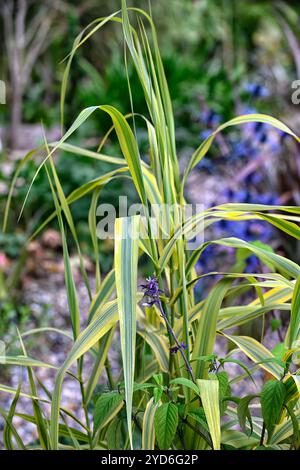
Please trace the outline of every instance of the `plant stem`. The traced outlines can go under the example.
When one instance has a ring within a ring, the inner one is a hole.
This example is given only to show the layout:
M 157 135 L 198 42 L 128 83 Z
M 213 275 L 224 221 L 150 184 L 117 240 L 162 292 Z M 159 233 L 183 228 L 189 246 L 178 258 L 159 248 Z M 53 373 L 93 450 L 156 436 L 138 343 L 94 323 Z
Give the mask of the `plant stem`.
M 166 309 L 166 305 L 164 302 L 162 306 L 162 303 L 159 299 L 159 309 L 164 319 L 166 316 L 164 312 L 165 307 Z M 174 363 L 171 353 L 169 356 L 169 378 L 171 377 L 172 373 L 172 369 L 173 361 Z M 159 286 L 163 291 L 163 285 L 161 275 L 159 274 L 157 277 Z M 170 332 L 168 328 L 168 333 L 170 348 L 172 344 L 172 337 Z
M 105 366 L 108 380 L 111 390 L 114 390 L 114 382 L 111 369 L 111 365 L 108 358 L 107 358 L 105 362 Z
M 83 362 L 83 358 L 81 356 L 78 361 L 78 376 L 80 385 L 80 389 L 82 400 L 82 404 L 84 412 L 86 422 L 86 426 L 88 430 L 88 438 L 90 449 L 92 449 L 92 437 L 90 429 L 91 429 L 90 425 L 90 421 L 88 413 L 88 410 L 85 401 L 85 392 L 82 377 Z
M 260 441 L 260 446 L 263 446 L 265 433 L 266 427 L 265 428 L 265 423 L 263 423 L 262 431 Z
M 193 372 L 192 367 L 191 367 L 185 354 L 182 346 L 179 342 L 166 315 L 162 307 L 160 299 L 157 303 L 162 316 L 166 324 L 169 333 L 172 337 L 184 361 L 184 362 L 193 382 L 196 384 L 196 381 Z

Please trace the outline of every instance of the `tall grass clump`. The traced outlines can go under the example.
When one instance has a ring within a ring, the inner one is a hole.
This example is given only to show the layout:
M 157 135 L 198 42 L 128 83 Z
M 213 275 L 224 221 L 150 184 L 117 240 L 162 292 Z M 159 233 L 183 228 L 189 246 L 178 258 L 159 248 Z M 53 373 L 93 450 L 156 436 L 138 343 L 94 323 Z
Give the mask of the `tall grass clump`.
M 285 124 L 268 115 L 252 114 L 238 116 L 223 124 L 204 140 L 194 152 L 182 173 L 176 152 L 174 116 L 155 28 L 150 14 L 138 8 L 129 8 L 123 0 L 121 10 L 105 18 L 98 18 L 77 37 L 66 63 L 61 95 L 62 125 L 69 76 L 74 55 L 102 26 L 111 21 L 120 25 L 124 36 L 125 66 L 132 60 L 149 110 L 146 117 L 134 113 L 134 92 L 128 83 L 132 107 L 128 115 L 124 115 L 111 105 L 101 103 L 83 110 L 58 142 L 43 144 L 44 158 L 37 172 L 46 171 L 56 211 L 33 233 L 34 238 L 52 219 L 57 218 L 62 238 L 66 289 L 70 313 L 72 346 L 63 364 L 57 371 L 51 391 L 37 378 L 36 369 L 54 367 L 27 355 L 23 333 L 19 332 L 20 355 L 5 357 L 6 368 L 13 364 L 27 369 L 30 391 L 23 392 L 21 380 L 17 390 L 0 384 L 0 390 L 14 395 L 10 410 L 0 409 L 5 421 L 4 440 L 7 449 L 25 448 L 14 423 L 19 398 L 24 396 L 32 401 L 32 414 L 20 416 L 36 426 L 38 438 L 27 448 L 58 449 L 214 449 L 297 449 L 299 445 L 299 390 L 298 359 L 300 324 L 300 266 L 262 245 L 233 237 L 201 241 L 192 251 L 189 244 L 198 230 L 204 230 L 219 220 L 243 221 L 252 219 L 261 220 L 299 239 L 300 209 L 293 206 L 268 206 L 257 204 L 223 204 L 184 217 L 186 183 L 190 173 L 208 153 L 217 134 L 229 127 L 252 122 L 266 123 L 300 140 Z M 96 208 L 101 199 L 101 190 L 111 181 L 125 176 L 131 180 L 143 209 L 143 214 L 117 218 L 115 222 L 114 249 L 114 265 L 104 278 L 101 273 L 96 225 Z M 195 265 L 210 244 L 230 247 L 240 253 L 254 254 L 264 267 L 264 273 L 225 272 L 207 274 L 216 280 L 206 298 L 195 301 L 194 288 L 202 276 L 197 276 Z M 66 196 L 56 171 L 55 159 L 59 150 L 111 163 L 111 171 L 87 183 Z M 78 238 L 72 216 L 72 204 L 90 193 L 91 201 L 88 221 L 96 263 L 96 291 L 92 292 L 85 270 Z M 240 327 L 258 318 L 266 319 L 274 309 L 289 312 L 289 324 L 283 341 L 271 352 L 257 339 L 240 334 Z M 68 139 L 94 114 L 100 111 L 109 115 L 112 125 L 96 152 L 67 143 Z M 89 315 L 83 327 L 69 255 L 68 236 L 72 239 L 81 260 L 81 269 L 90 297 Z M 119 328 L 122 359 L 122 373 L 118 379 L 110 376 L 110 390 L 99 395 L 97 385 L 102 372 L 109 367 L 107 358 L 117 328 Z M 84 419 L 80 419 L 60 403 L 66 373 L 79 383 Z M 252 375 L 261 369 L 265 382 L 254 394 L 242 396 L 233 394 L 233 385 L 256 379 Z M 137 125 L 143 125 L 147 131 L 149 160 L 142 159 L 135 130 Z M 41 148 L 23 157 L 13 181 L 4 219 L 5 228 L 16 178 L 23 167 Z M 105 143 L 115 135 L 120 148 L 120 155 L 110 156 L 105 153 Z M 154 204 L 164 208 L 154 237 L 151 209 Z M 138 265 L 140 257 L 148 268 L 148 279 L 139 282 Z M 217 355 L 215 346 L 218 336 L 228 345 L 221 357 Z M 93 369 L 85 374 L 85 359 L 88 354 L 93 359 Z M 239 375 L 230 378 L 227 372 L 232 364 L 239 368 Z M 249 290 L 255 298 L 246 300 Z M 136 28 L 129 20 L 134 16 Z

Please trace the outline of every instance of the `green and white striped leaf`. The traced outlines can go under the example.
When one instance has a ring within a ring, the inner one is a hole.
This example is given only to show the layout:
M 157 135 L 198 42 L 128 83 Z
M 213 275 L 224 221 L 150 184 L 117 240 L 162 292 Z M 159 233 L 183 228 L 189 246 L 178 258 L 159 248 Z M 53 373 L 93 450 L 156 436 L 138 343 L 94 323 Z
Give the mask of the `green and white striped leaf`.
M 158 333 L 152 328 L 148 325 L 146 330 L 139 330 L 138 333 L 148 343 L 152 350 L 157 360 L 162 371 L 167 372 L 169 364 L 169 350 L 166 338 L 160 333 Z
M 160 403 L 155 403 L 153 398 L 151 398 L 147 405 L 145 409 L 143 420 L 142 433 L 142 450 L 154 450 L 155 446 L 155 433 L 154 420 L 156 411 L 160 405 Z
M 252 361 L 259 364 L 259 366 L 268 372 L 277 379 L 281 379 L 283 373 L 283 369 L 280 365 L 275 362 L 276 358 L 268 349 L 253 338 L 245 336 L 230 335 L 223 333 L 223 335 L 237 345 L 239 349 L 245 353 Z M 273 360 L 274 358 L 274 362 L 267 362 Z
M 132 403 L 134 376 L 136 333 L 137 286 L 138 249 L 140 216 L 134 216 L 115 219 L 115 275 L 120 326 L 121 346 L 124 376 L 128 431 L 131 447 L 133 447 L 132 436 Z
M 290 348 L 293 347 L 293 343 L 299 339 L 300 331 L 300 274 L 295 284 L 294 291 L 292 300 L 291 311 L 291 316 L 287 334 L 285 340 L 286 345 Z
M 285 420 L 280 423 L 280 424 L 276 426 L 273 434 L 270 441 L 270 444 L 279 444 L 279 443 L 284 441 L 294 434 L 294 429 L 293 424 L 291 420 Z M 297 408 L 294 413 L 300 427 L 300 408 Z
M 190 172 L 201 160 L 207 153 L 211 146 L 214 140 L 216 135 L 220 132 L 231 126 L 240 125 L 252 122 L 259 122 L 268 124 L 290 135 L 300 142 L 299 137 L 284 124 L 282 122 L 271 116 L 263 114 L 246 114 L 234 118 L 228 121 L 220 126 L 209 136 L 205 139 L 194 153 L 190 161 L 185 173 L 184 182 Z
M 197 379 L 197 383 L 199 387 L 201 399 L 212 440 L 214 450 L 220 450 L 221 436 L 220 409 L 219 406 L 219 381 L 216 379 L 204 380 L 206 379 Z
M 231 279 L 221 279 L 211 291 L 206 301 L 199 321 L 192 357 L 192 359 L 202 356 L 207 356 L 213 353 L 216 335 L 216 328 L 219 311 L 224 297 L 232 281 Z M 193 367 L 196 377 L 206 378 L 208 374 L 207 362 L 203 361 L 197 361 Z

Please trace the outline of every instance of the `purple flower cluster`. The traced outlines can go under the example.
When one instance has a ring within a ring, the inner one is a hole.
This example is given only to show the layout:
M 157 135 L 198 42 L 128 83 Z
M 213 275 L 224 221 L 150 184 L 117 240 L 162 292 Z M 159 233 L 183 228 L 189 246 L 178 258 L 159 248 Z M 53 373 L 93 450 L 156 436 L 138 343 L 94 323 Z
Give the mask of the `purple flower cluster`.
M 144 297 L 147 300 L 142 304 L 145 306 L 150 307 L 156 304 L 166 325 L 166 327 L 170 336 L 171 340 L 176 345 L 172 346 L 170 342 L 170 354 L 172 355 L 178 352 L 180 353 L 185 364 L 186 368 L 195 384 L 195 379 L 192 368 L 189 363 L 187 358 L 184 352 L 187 348 L 187 345 L 183 342 L 180 343 L 164 310 L 160 298 L 160 294 L 164 292 L 159 288 L 158 282 L 156 277 L 150 277 L 146 279 L 146 283 L 141 285 L 144 291 Z
M 159 297 L 163 292 L 159 287 L 158 282 L 156 277 L 150 277 L 146 279 L 146 284 L 142 284 L 141 286 L 144 291 L 144 297 L 145 301 L 143 303 L 144 306 L 150 307 L 159 302 L 160 301 Z
M 251 96 L 255 98 L 264 97 L 268 97 L 269 95 L 269 90 L 264 86 L 260 84 L 254 83 L 247 83 L 244 88 L 245 88 L 245 91 Z
M 170 348 L 170 352 L 172 355 L 177 353 L 180 349 L 178 346 L 175 346 Z M 183 342 L 182 341 L 180 345 L 182 349 L 186 350 L 187 348 L 186 344 Z

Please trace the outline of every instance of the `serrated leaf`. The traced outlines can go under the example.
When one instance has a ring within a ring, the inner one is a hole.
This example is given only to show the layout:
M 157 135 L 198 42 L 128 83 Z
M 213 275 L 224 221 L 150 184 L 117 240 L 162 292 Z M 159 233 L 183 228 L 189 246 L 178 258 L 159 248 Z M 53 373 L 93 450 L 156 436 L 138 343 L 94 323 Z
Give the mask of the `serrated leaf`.
M 155 415 L 154 421 L 156 437 L 158 445 L 161 450 L 168 450 L 174 438 L 176 431 L 178 423 L 178 410 L 175 404 L 169 402 L 162 405 L 156 410 Z
M 154 399 L 155 404 L 157 404 L 160 400 L 163 393 L 163 389 L 160 387 L 155 387 L 153 391 Z
M 229 384 L 229 380 L 228 375 L 226 372 L 220 372 L 216 374 L 219 384 L 219 394 L 221 400 L 225 395 L 228 395 Z
M 264 384 L 261 394 L 261 403 L 262 413 L 265 425 L 268 432 L 268 439 L 269 441 L 274 430 L 275 425 L 279 420 L 282 409 L 286 395 L 286 391 L 285 387 L 283 383 L 277 380 L 270 380 Z
M 94 433 L 100 428 L 106 425 L 109 420 L 116 414 L 122 406 L 124 402 L 124 397 L 122 394 L 115 392 L 106 393 L 101 395 L 98 399 L 95 406 L 94 415 Z
M 223 371 L 216 374 L 219 384 L 219 390 L 220 410 L 221 414 L 223 415 L 226 410 L 227 404 L 227 402 L 223 401 L 222 401 L 225 396 L 229 396 L 230 394 L 230 389 L 229 380 L 227 372 Z

